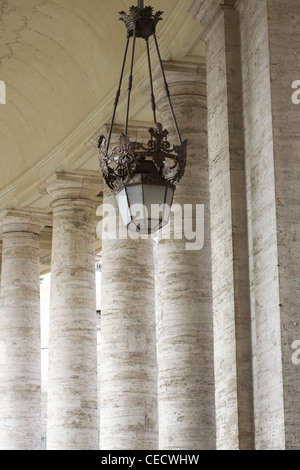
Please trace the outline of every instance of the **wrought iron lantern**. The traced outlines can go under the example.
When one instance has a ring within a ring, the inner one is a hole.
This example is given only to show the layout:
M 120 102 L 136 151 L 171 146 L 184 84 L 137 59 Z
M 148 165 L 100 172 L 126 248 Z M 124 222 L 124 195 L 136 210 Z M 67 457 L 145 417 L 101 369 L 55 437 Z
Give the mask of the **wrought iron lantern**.
M 182 140 L 177 124 L 156 35 L 156 26 L 162 18 L 162 11 L 153 14 L 153 8 L 149 6 L 144 7 L 144 0 L 138 0 L 138 6 L 131 6 L 129 14 L 120 11 L 121 19 L 125 24 L 127 29 L 127 39 L 119 84 L 114 103 L 113 114 L 108 137 L 101 135 L 98 142 L 100 166 L 106 183 L 113 192 L 115 196 L 123 222 L 128 229 L 144 234 L 154 233 L 168 223 L 175 190 L 175 183 L 180 181 L 184 173 L 186 164 L 187 142 Z M 136 38 L 141 38 L 145 40 L 149 70 L 151 97 L 154 125 L 149 131 L 150 137 L 149 141 L 145 143 L 130 140 L 127 134 L 133 77 Z M 171 145 L 168 139 L 169 132 L 157 121 L 150 52 L 149 39 L 153 36 L 166 92 L 178 139 L 178 144 Z M 110 148 L 111 139 L 117 107 L 119 100 L 128 51 L 131 37 L 133 41 L 130 68 L 124 133 L 120 135 L 119 144 Z

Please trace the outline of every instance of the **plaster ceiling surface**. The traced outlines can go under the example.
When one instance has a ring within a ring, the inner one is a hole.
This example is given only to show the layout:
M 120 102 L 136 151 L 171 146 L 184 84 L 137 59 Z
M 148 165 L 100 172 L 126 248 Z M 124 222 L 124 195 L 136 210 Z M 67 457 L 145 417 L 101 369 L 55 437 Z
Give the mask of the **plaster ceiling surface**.
M 98 171 L 93 142 L 101 126 L 110 121 L 113 103 L 119 79 L 126 38 L 126 27 L 119 20 L 118 12 L 122 10 L 128 11 L 130 6 L 138 2 L 126 0 L 0 0 L 0 80 L 6 84 L 6 104 L 0 104 L 0 209 L 29 207 L 46 210 L 47 201 L 41 202 L 37 186 L 54 171 Z M 203 55 L 203 44 L 200 39 L 201 27 L 188 12 L 194 0 L 150 0 L 144 3 L 153 6 L 154 10 L 164 10 L 164 21 L 158 24 L 157 31 L 163 60 L 200 60 Z M 137 122 L 148 121 L 148 114 L 144 111 L 146 98 L 139 95 L 138 85 L 145 79 L 147 67 L 144 41 L 138 41 L 136 55 L 137 66 L 132 97 L 132 112 L 130 119 Z M 117 122 L 120 118 L 125 107 L 126 96 L 122 94 Z M 127 66 L 123 86 L 126 92 L 126 82 Z

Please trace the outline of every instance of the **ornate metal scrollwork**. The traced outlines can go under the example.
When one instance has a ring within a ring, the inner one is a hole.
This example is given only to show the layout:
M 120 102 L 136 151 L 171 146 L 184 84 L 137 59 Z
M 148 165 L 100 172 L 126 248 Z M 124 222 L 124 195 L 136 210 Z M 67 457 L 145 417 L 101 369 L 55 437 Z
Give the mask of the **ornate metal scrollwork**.
M 150 139 L 147 144 L 136 142 L 132 142 L 129 138 L 122 134 L 120 137 L 120 143 L 108 150 L 106 146 L 107 140 L 102 134 L 99 138 L 98 144 L 99 152 L 99 161 L 103 176 L 108 186 L 113 190 L 115 194 L 125 187 L 138 171 L 138 167 L 140 163 L 150 161 L 154 163 L 154 171 L 149 173 L 146 178 L 150 181 L 157 181 L 158 177 L 173 186 L 175 182 L 179 182 L 184 174 L 186 164 L 187 148 L 187 139 L 180 145 L 173 145 L 172 149 L 168 139 L 169 132 L 163 128 L 161 124 L 156 124 L 155 128 L 149 129 Z

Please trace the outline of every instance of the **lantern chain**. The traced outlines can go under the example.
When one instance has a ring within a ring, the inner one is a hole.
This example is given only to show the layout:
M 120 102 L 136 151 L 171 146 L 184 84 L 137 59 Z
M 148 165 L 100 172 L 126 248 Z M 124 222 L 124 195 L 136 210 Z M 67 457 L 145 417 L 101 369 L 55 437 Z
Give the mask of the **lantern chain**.
M 127 55 L 129 44 L 129 38 L 127 38 L 126 46 L 123 61 L 121 72 L 118 89 L 116 93 L 116 97 L 115 97 L 113 114 L 110 127 L 108 139 L 107 144 L 107 151 L 109 148 L 110 142 L 114 123 L 115 119 L 116 111 L 118 104 L 121 92 L 121 89 L 123 78 L 125 67 Z
M 156 115 L 156 106 L 154 93 L 153 82 L 152 71 L 150 53 L 149 46 L 149 42 L 148 37 L 146 40 L 145 38 L 146 44 L 147 52 L 149 71 L 150 86 L 151 92 L 151 103 L 153 114 L 154 124 L 158 123 L 157 122 Z
M 178 139 L 180 144 L 183 143 L 176 118 L 172 103 L 169 89 L 159 48 L 156 34 L 154 33 L 154 37 L 155 45 L 161 70 L 166 94 L 173 119 Z M 136 25 L 134 25 L 133 38 L 132 53 L 129 77 L 128 82 L 128 89 L 127 104 L 124 134 L 127 137 L 131 94 L 133 83 L 133 75 L 134 61 L 136 38 Z M 114 103 L 114 109 L 107 142 L 107 151 L 109 148 L 113 127 L 115 119 L 116 111 L 119 101 L 127 56 L 129 45 L 129 36 L 127 39 L 119 84 Z M 157 124 L 156 113 L 156 107 L 154 91 L 149 43 L 149 39 L 145 37 L 149 72 L 151 95 L 151 103 L 153 114 L 154 124 Z M 138 7 L 144 10 L 144 0 L 138 0 Z
M 131 61 L 129 78 L 128 83 L 128 89 L 127 104 L 126 117 L 125 124 L 124 135 L 127 136 L 128 126 L 129 114 L 130 104 L 131 90 L 132 92 L 133 77 L 134 57 L 135 53 L 136 33 L 136 29 L 134 26 L 132 53 Z
M 164 82 L 164 85 L 166 93 L 169 103 L 170 109 L 173 119 L 175 127 L 179 142 L 180 142 L 181 145 L 183 143 L 178 126 L 175 114 L 172 103 L 169 89 L 167 81 L 161 56 L 157 40 L 156 34 L 154 34 L 154 38 L 157 52 L 161 70 Z

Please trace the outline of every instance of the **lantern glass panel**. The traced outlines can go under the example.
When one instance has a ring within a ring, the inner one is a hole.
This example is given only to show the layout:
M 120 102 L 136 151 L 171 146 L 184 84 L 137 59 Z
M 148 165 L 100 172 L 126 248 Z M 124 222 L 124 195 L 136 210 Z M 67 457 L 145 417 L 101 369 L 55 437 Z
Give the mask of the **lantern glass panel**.
M 144 203 L 148 213 L 148 217 L 150 218 L 151 217 L 151 213 L 158 212 L 158 210 L 165 202 L 165 197 L 167 188 L 166 185 L 143 185 L 144 199 Z
M 167 192 L 166 200 L 166 204 L 170 207 L 172 206 L 174 194 L 174 189 L 170 187 L 168 187 Z
M 128 198 L 129 207 L 136 205 L 144 204 L 143 203 L 143 189 L 141 184 L 136 184 L 132 185 L 127 185 L 126 190 Z
M 127 197 L 125 189 L 122 190 L 115 195 L 116 199 L 119 209 L 124 225 L 127 227 L 131 220 L 130 214 Z
M 130 184 L 116 195 L 116 199 L 118 204 L 122 219 L 126 227 L 141 234 L 150 234 L 155 232 L 168 223 L 169 219 L 171 205 L 173 200 L 174 190 L 166 184 L 158 185 L 151 185 L 140 183 L 136 184 Z

